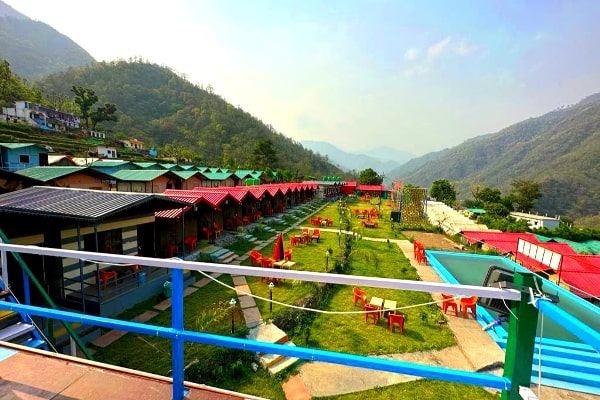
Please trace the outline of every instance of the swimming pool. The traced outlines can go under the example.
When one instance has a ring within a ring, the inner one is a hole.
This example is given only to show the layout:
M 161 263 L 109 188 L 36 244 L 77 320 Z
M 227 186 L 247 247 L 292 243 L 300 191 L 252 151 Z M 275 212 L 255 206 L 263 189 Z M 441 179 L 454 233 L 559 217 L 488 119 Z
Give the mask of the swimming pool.
M 596 351 L 573 335 L 561 324 L 540 314 L 538 321 L 537 345 L 535 350 L 532 381 L 536 382 L 541 358 L 543 384 L 600 395 L 600 377 L 596 374 L 600 367 L 600 356 Z M 429 263 L 443 280 L 449 283 L 476 285 L 482 285 L 490 265 L 494 265 L 510 270 L 529 271 L 515 262 L 499 256 L 492 256 L 427 250 L 426 255 Z M 558 306 L 600 333 L 600 309 L 592 304 L 547 280 L 543 279 L 542 291 L 558 295 L 560 300 Z M 507 336 L 506 323 L 495 327 L 487 331 L 501 348 L 505 349 Z M 477 320 L 483 326 L 497 318 L 497 313 L 478 305 L 477 312 Z M 538 358 L 541 343 L 542 356 Z

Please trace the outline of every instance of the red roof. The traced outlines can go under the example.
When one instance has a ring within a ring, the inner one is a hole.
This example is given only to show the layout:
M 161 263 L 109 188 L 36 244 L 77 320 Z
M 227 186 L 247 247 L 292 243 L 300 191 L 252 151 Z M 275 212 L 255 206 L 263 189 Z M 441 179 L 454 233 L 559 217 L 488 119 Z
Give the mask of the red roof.
M 568 255 L 563 257 L 561 267 L 559 273 L 561 280 L 573 287 L 571 291 L 583 298 L 600 297 L 600 256 L 580 255 Z
M 518 241 L 520 238 L 531 243 L 540 243 L 536 236 L 530 233 L 517 233 L 488 231 L 463 231 L 462 233 L 470 245 L 478 242 L 485 243 L 486 245 L 495 249 L 501 254 L 509 253 L 516 254 Z
M 312 189 L 316 189 L 318 185 L 313 183 L 282 183 L 276 184 L 250 186 L 240 186 L 230 187 L 226 186 L 214 187 L 196 187 L 190 190 L 167 189 L 164 193 L 166 196 L 187 202 L 191 204 L 196 204 L 202 201 L 215 208 L 219 208 L 220 204 L 228 198 L 234 199 L 240 204 L 246 196 L 250 195 L 259 201 L 267 191 L 273 198 L 278 192 L 287 193 L 291 191 L 296 191 Z M 154 215 L 159 218 L 179 218 L 184 213 L 188 211 L 190 207 L 186 207 L 183 212 L 179 209 L 175 209 L 157 213 Z
M 470 244 L 481 242 L 495 248 L 502 253 L 510 252 L 516 255 L 516 260 L 525 267 L 535 272 L 551 270 L 552 268 L 545 264 L 520 252 L 517 252 L 518 240 L 522 239 L 539 247 L 550 250 L 561 255 L 561 262 L 556 272 L 561 281 L 574 287 L 570 290 L 581 297 L 600 297 L 600 256 L 578 255 L 572 247 L 565 243 L 539 241 L 536 236 L 530 233 L 519 233 L 476 231 L 463 231 L 462 233 Z
M 358 184 L 356 188 L 356 190 L 361 191 L 381 192 L 387 191 L 384 185 L 366 185 Z

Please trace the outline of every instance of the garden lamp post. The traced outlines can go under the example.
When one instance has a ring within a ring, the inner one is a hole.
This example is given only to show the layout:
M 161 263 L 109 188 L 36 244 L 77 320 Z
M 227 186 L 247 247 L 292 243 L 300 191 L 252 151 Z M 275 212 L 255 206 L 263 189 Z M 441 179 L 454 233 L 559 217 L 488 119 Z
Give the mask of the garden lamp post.
M 272 281 L 269 283 L 270 297 L 270 315 L 272 320 L 273 301 L 272 303 L 273 297 L 273 289 L 275 285 Z
M 235 330 L 234 319 L 234 308 L 236 304 L 236 302 L 235 298 L 232 298 L 229 303 L 231 310 L 231 333 L 233 334 Z
M 327 272 L 328 268 L 328 262 L 330 254 L 329 248 L 325 253 L 326 259 L 326 260 L 325 272 Z

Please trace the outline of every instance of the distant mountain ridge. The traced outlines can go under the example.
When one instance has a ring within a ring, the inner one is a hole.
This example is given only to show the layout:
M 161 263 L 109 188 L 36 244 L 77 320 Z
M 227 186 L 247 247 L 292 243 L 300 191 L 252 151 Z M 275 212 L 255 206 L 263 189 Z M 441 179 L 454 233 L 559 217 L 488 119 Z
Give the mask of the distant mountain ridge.
M 95 61 L 89 53 L 69 38 L 43 22 L 35 21 L 17 11 L 0 0 L 0 58 L 8 61 L 13 72 L 24 78 L 34 79 L 75 66 L 81 66 L 89 64 Z
M 415 156 L 410 153 L 390 148 L 383 148 L 381 147 L 369 150 L 362 153 L 353 153 L 344 151 L 333 145 L 327 142 L 319 141 L 301 141 L 300 143 L 306 148 L 327 157 L 329 161 L 346 171 L 354 171 L 359 172 L 367 168 L 371 168 L 380 174 L 389 172 Z
M 455 147 L 414 159 L 390 172 L 392 179 L 427 187 L 438 179 L 446 179 L 455 183 L 459 199 L 471 198 L 471 188 L 475 186 L 498 188 L 506 195 L 510 190 L 510 183 L 516 179 L 534 180 L 540 184 L 543 196 L 536 205 L 535 211 L 544 214 L 553 215 L 566 215 L 573 218 L 599 216 L 600 192 L 600 94 L 595 94 L 570 107 L 558 109 L 536 118 L 531 118 L 508 127 L 496 133 L 484 135 L 470 139 Z

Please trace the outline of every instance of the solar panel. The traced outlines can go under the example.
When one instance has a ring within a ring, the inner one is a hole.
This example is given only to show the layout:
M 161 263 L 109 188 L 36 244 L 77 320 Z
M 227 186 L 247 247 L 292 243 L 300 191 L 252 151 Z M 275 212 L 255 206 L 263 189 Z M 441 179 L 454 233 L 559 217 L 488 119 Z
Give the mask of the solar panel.
M 514 283 L 514 271 L 494 265 L 491 265 L 488 270 L 483 282 L 483 286 L 499 288 L 499 282 L 507 282 Z M 488 298 L 481 298 L 477 299 L 479 304 L 487 308 L 502 314 L 506 314 L 509 312 L 511 305 L 511 301 L 507 300 Z

